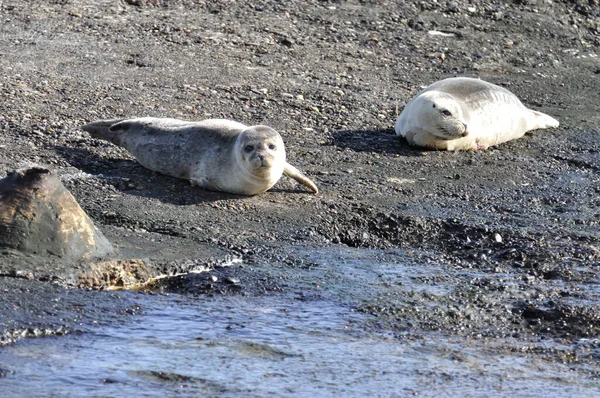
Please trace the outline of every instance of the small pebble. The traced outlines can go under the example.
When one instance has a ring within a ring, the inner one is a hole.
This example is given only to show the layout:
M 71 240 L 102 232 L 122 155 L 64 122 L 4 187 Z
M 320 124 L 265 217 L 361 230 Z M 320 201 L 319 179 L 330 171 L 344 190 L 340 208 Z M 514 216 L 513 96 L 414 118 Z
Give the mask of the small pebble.
M 240 280 L 232 277 L 227 277 L 223 279 L 226 283 L 233 284 L 239 284 Z

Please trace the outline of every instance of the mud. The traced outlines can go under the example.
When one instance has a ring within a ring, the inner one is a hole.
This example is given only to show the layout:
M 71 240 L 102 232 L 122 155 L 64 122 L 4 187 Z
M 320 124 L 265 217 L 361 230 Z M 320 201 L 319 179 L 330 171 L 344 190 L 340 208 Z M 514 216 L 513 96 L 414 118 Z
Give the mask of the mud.
M 194 274 L 158 281 L 157 290 L 190 294 L 275 294 L 282 291 L 303 290 L 308 298 L 328 291 L 313 284 L 315 276 L 347 287 L 339 299 L 351 301 L 357 309 L 374 315 L 373 329 L 392 331 L 398 337 L 428 331 L 480 339 L 509 339 L 495 349 L 540 356 L 552 361 L 580 363 L 591 377 L 597 377 L 600 312 L 598 305 L 599 238 L 600 102 L 600 8 L 597 1 L 354 2 L 318 1 L 259 2 L 207 1 L 64 1 L 0 1 L 0 169 L 6 171 L 36 165 L 55 170 L 83 209 L 119 252 L 117 259 L 141 259 L 151 270 L 147 276 L 207 269 L 212 273 Z M 244 197 L 204 191 L 178 180 L 141 168 L 124 149 L 93 139 L 77 128 L 88 121 L 129 116 L 173 117 L 191 120 L 217 117 L 270 125 L 282 134 L 290 162 L 314 180 L 321 192 L 315 197 L 285 177 L 265 195 Z M 522 138 L 481 152 L 422 152 L 394 135 L 392 126 L 403 105 L 423 86 L 449 76 L 473 76 L 504 86 L 519 96 L 527 107 L 549 114 L 562 122 L 560 128 L 534 132 Z M 45 330 L 49 334 L 76 331 L 89 322 L 125 317 L 134 293 L 108 293 L 75 289 L 79 275 L 69 264 L 32 270 L 33 265 L 2 258 L 0 331 L 8 342 L 21 330 Z M 323 248 L 401 249 L 403 261 L 439 265 L 445 272 L 411 280 L 417 286 L 438 285 L 446 295 L 399 288 L 396 280 L 381 279 L 379 296 L 355 293 L 375 287 L 336 278 L 335 263 L 321 264 L 312 254 Z M 234 259 L 244 260 L 225 268 L 218 266 Z M 564 348 L 549 349 L 546 339 Z

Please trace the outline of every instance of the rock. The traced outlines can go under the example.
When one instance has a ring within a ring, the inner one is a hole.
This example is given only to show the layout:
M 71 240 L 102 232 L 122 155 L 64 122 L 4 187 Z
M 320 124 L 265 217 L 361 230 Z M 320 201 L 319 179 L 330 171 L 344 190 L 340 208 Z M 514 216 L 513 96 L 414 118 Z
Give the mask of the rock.
M 104 256 L 114 252 L 112 245 L 94 225 L 92 221 L 81 208 L 75 199 L 59 180 L 55 173 L 43 168 L 31 168 L 12 172 L 0 182 L 0 248 L 19 253 L 68 259 L 83 259 Z
M 447 4 L 447 12 L 450 13 L 460 13 L 461 11 L 458 3 L 454 1 L 448 1 Z
M 139 287 L 141 288 L 154 277 L 158 274 L 152 269 L 147 261 L 139 259 L 129 259 L 127 260 L 110 260 L 98 262 L 89 265 L 88 270 L 82 273 L 78 276 L 76 285 L 81 288 L 106 289 L 129 289 Z

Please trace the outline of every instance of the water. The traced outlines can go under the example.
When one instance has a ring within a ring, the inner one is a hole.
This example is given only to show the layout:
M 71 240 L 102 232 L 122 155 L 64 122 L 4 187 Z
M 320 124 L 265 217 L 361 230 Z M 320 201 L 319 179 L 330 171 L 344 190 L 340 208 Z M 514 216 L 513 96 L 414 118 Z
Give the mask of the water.
M 592 396 L 600 394 L 600 387 L 568 366 L 523 355 L 499 355 L 493 344 L 432 333 L 397 335 L 367 327 L 374 319 L 368 314 L 356 312 L 350 303 L 337 299 L 335 294 L 308 300 L 297 292 L 254 297 L 240 296 L 184 296 L 173 294 L 140 294 L 141 315 L 130 317 L 123 323 L 96 328 L 87 333 L 54 338 L 28 339 L 0 350 L 0 370 L 6 374 L 0 381 L 1 397 L 66 397 L 79 396 L 108 397 L 267 396 L 405 396 L 409 395 L 432 396 Z M 365 262 L 364 253 L 352 252 L 336 259 L 344 263 L 343 278 L 375 286 L 378 278 L 390 278 L 393 268 L 386 260 Z M 407 275 L 435 274 L 435 266 L 430 269 L 395 266 L 397 274 L 402 274 L 401 280 L 408 283 Z

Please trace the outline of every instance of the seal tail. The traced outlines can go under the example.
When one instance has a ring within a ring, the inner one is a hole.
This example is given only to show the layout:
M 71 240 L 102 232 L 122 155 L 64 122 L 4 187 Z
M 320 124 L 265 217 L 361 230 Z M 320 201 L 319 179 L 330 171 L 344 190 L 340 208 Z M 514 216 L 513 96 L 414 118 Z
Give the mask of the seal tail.
M 530 120 L 528 122 L 528 131 L 530 130 L 546 128 L 555 128 L 559 126 L 559 121 L 548 115 L 541 112 L 530 110 L 531 114 Z
M 121 135 L 123 130 L 113 131 L 112 126 L 126 119 L 113 119 L 109 120 L 104 120 L 93 122 L 86 124 L 81 127 L 82 130 L 88 132 L 92 137 L 104 140 L 120 146 L 121 146 Z
M 317 186 L 307 177 L 303 173 L 293 166 L 286 162 L 284 168 L 284 175 L 285 175 L 295 180 L 301 184 L 306 186 L 310 189 L 316 194 L 319 192 Z

